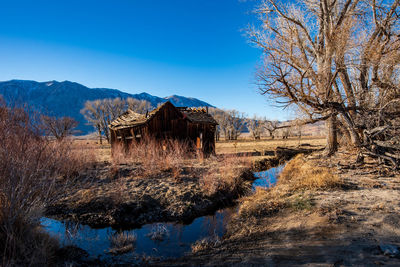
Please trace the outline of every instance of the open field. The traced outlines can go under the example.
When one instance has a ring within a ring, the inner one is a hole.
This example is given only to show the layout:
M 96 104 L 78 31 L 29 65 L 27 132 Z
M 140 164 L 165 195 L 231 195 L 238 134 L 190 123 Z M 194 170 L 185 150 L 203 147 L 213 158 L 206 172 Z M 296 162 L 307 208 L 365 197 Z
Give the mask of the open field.
M 326 142 L 325 137 L 305 137 L 299 138 L 295 137 L 291 137 L 287 139 L 275 139 L 267 138 L 259 140 L 253 140 L 249 138 L 229 141 L 224 141 L 224 140 L 216 142 L 216 153 L 219 154 L 242 153 L 262 152 L 267 151 L 275 151 L 276 147 L 280 147 L 293 148 L 306 145 L 310 145 L 316 148 L 323 148 Z
M 266 154 L 265 151 L 273 152 L 278 147 L 295 148 L 301 146 L 308 146 L 318 149 L 323 148 L 326 143 L 325 137 L 311 137 L 306 136 L 299 139 L 298 137 L 291 137 L 287 139 L 272 139 L 268 137 L 260 140 L 254 140 L 248 137 L 229 141 L 221 140 L 216 142 L 216 155 L 240 153 L 252 153 L 257 152 L 262 155 Z M 100 162 L 106 161 L 111 162 L 111 146 L 104 139 L 102 145 L 98 144 L 98 139 L 92 137 L 90 138 L 84 138 L 76 137 L 72 139 L 74 144 L 79 148 L 95 151 L 96 158 Z

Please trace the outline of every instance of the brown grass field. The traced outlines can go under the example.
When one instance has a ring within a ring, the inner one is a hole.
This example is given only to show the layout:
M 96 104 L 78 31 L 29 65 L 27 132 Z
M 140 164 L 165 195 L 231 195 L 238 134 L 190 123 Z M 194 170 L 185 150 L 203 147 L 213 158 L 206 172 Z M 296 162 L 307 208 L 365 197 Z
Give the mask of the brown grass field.
M 238 140 L 232 141 L 224 141 L 224 140 L 216 142 L 216 153 L 219 154 L 251 152 L 255 152 L 272 151 L 276 149 L 276 147 L 280 147 L 293 148 L 297 147 L 301 145 L 309 145 L 317 147 L 315 148 L 320 148 L 324 147 L 326 142 L 325 137 L 303 137 L 299 139 L 298 137 L 292 137 L 287 139 L 273 139 L 267 138 L 259 140 L 255 140 L 247 138 L 242 138 Z
M 291 137 L 287 139 L 279 139 L 281 138 L 272 139 L 268 137 L 260 140 L 254 140 L 245 136 L 240 138 L 237 140 L 229 140 L 231 141 L 221 140 L 216 142 L 216 155 L 239 153 L 246 153 L 270 151 L 274 151 L 277 147 L 296 148 L 296 147 L 309 145 L 316 149 L 324 147 L 326 142 L 325 137 L 306 136 L 299 139 L 298 137 Z M 111 146 L 104 139 L 102 145 L 100 145 L 97 138 L 89 137 L 91 138 L 74 137 L 73 142 L 78 148 L 91 150 L 94 149 L 97 161 L 102 162 L 104 161 L 111 162 Z

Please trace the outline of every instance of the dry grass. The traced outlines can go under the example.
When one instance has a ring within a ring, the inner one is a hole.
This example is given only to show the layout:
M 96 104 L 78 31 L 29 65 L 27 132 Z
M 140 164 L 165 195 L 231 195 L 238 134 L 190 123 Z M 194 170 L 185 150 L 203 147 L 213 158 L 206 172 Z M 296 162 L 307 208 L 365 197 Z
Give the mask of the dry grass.
M 23 109 L 9 108 L 4 105 L 0 105 L 0 241 L 2 265 L 47 265 L 51 263 L 56 242 L 41 231 L 40 220 L 45 206 L 53 200 L 55 195 L 55 185 L 62 180 L 67 181 L 86 167 L 86 157 L 81 155 L 76 151 L 72 151 L 68 143 L 51 141 L 43 137 L 38 129 L 38 125 L 32 119 Z M 63 177 L 67 179 L 57 179 Z
M 160 142 L 150 138 L 146 138 L 140 142 L 133 143 L 127 151 L 121 146 L 113 148 L 113 161 L 115 166 L 122 163 L 136 164 L 140 169 L 139 175 L 146 177 L 154 177 L 163 172 L 169 172 L 172 177 L 179 180 L 185 167 L 186 175 L 201 177 L 199 181 L 207 195 L 213 195 L 220 192 L 232 194 L 238 194 L 243 193 L 249 188 L 244 188 L 244 180 L 248 174 L 252 163 L 248 157 L 241 157 L 233 155 L 228 156 L 204 158 L 203 155 L 194 154 L 193 150 L 188 144 L 173 140 L 166 140 Z
M 277 190 L 275 187 L 268 190 L 258 187 L 257 186 L 256 191 L 253 195 L 243 198 L 240 205 L 238 214 L 241 218 L 256 217 L 260 217 L 267 216 L 273 214 L 286 207 L 286 203 L 287 191 L 283 190 Z
M 183 167 L 185 165 L 186 159 L 193 157 L 192 150 L 188 143 L 182 142 L 171 139 L 162 140 L 161 142 L 149 137 L 145 137 L 139 142 L 133 142 L 127 150 L 123 145 L 116 145 L 113 148 L 113 152 L 112 161 L 113 165 L 126 164 L 137 164 L 142 175 L 146 177 L 151 177 L 165 171 L 171 172 L 174 178 L 179 178 Z
M 162 241 L 169 237 L 169 231 L 166 226 L 160 223 L 159 223 L 152 227 L 152 228 L 151 232 L 147 235 L 151 240 L 156 241 Z
M 312 161 L 307 161 L 303 155 L 298 155 L 286 165 L 279 177 L 279 184 L 287 184 L 291 190 L 324 189 L 332 188 L 341 186 L 344 182 L 335 174 L 333 174 L 331 169 L 314 165 Z
M 219 237 L 215 235 L 215 236 L 210 237 L 202 239 L 197 241 L 193 244 L 191 245 L 191 249 L 192 253 L 195 253 L 209 249 L 215 248 L 217 246 L 221 244 L 221 241 Z
M 326 142 L 325 137 L 303 137 L 300 139 L 296 138 L 282 139 L 265 139 L 257 140 L 241 139 L 233 141 L 220 141 L 216 143 L 216 153 L 219 154 L 244 153 L 249 152 L 255 152 L 274 151 L 278 147 L 296 148 L 300 145 L 304 145 L 308 144 L 313 146 L 316 148 L 321 148 L 325 146 Z
M 332 173 L 330 169 L 313 165 L 313 162 L 307 161 L 303 155 L 298 155 L 286 165 L 279 177 L 276 186 L 268 189 L 257 188 L 255 194 L 242 199 L 242 203 L 239 210 L 239 217 L 243 218 L 254 217 L 259 217 L 271 215 L 283 209 L 288 208 L 295 210 L 308 210 L 312 208 L 312 191 L 320 189 L 328 189 L 342 186 L 343 182 L 338 176 Z
M 296 148 L 300 145 L 310 144 L 316 148 L 323 148 L 326 142 L 325 137 L 303 137 L 299 140 L 298 138 L 280 139 L 279 138 L 273 139 L 267 138 L 259 140 L 254 140 L 246 138 L 241 138 L 234 141 L 216 141 L 216 153 L 219 155 L 223 154 L 242 153 L 273 151 L 278 147 Z M 84 139 L 78 137 L 74 137 L 73 142 L 76 147 L 80 147 L 84 146 L 93 150 L 96 156 L 96 160 L 103 163 L 104 161 L 111 162 L 111 145 L 106 143 L 99 145 L 97 139 L 90 138 Z
M 244 180 L 249 173 L 248 172 L 251 166 L 251 162 L 248 157 L 229 156 L 225 156 L 213 161 L 211 160 L 210 166 L 206 172 L 201 176 L 200 182 L 204 190 L 208 195 L 212 195 L 218 192 L 228 192 L 236 194 L 239 193 L 243 193 L 250 188 L 244 188 Z
M 116 233 L 110 236 L 109 239 L 111 246 L 110 253 L 115 254 L 121 254 L 129 252 L 134 250 L 136 245 L 137 236 L 136 233 L 132 232 L 119 232 L 121 233 Z

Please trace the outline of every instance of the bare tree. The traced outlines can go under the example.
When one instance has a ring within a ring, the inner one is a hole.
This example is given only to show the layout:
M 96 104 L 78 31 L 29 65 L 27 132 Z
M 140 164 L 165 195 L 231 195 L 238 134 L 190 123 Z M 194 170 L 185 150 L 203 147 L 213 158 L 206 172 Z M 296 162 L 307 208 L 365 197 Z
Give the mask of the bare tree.
M 289 127 L 287 128 L 283 128 L 282 131 L 282 139 L 288 139 L 288 138 L 291 134 L 290 128 Z
M 105 99 L 101 100 L 101 104 L 102 130 L 105 136 L 109 144 L 110 142 L 110 135 L 109 126 L 113 120 L 117 118 L 120 115 L 126 110 L 126 102 L 120 98 L 116 98 L 112 99 Z
M 99 143 L 102 144 L 102 139 L 103 121 L 102 117 L 103 109 L 101 100 L 96 100 L 92 101 L 86 101 L 84 105 L 84 107 L 81 111 L 81 113 L 85 118 L 88 122 L 90 124 L 97 130 L 99 137 Z
M 70 117 L 63 117 L 59 118 L 55 117 L 42 115 L 41 118 L 42 124 L 47 135 L 48 134 L 54 136 L 57 140 L 61 141 L 62 140 L 66 137 L 73 134 L 74 132 L 74 128 L 78 127 L 78 122 L 74 119 Z
M 266 130 L 267 130 L 272 140 L 273 139 L 275 138 L 275 133 L 279 126 L 279 121 L 273 120 L 267 120 L 264 125 L 265 129 Z
M 217 129 L 217 133 L 218 140 L 221 132 L 222 132 L 226 140 L 228 139 L 229 133 L 228 135 L 229 128 L 228 115 L 224 110 L 216 108 L 209 108 L 209 112 L 214 118 L 218 123 Z
M 319 0 L 293 1 L 289 4 L 274 0 L 266 0 L 258 10 L 263 22 L 262 29 L 249 29 L 250 40 L 264 51 L 264 64 L 258 75 L 261 92 L 277 97 L 285 106 L 295 105 L 310 117 L 308 121 L 327 120 L 327 152 L 331 155 L 337 148 L 337 119 L 341 120 L 351 139 L 352 144 L 359 147 L 361 142 L 363 122 L 357 126 L 357 119 L 365 113 L 383 106 L 389 99 L 398 98 L 398 79 L 400 55 L 399 28 L 399 0 L 375 2 L 377 1 L 339 0 Z
M 245 114 L 236 110 L 226 110 L 227 114 L 228 114 L 227 118 L 228 124 L 228 132 L 229 140 L 237 140 L 237 139 L 240 135 L 244 129 L 246 124 Z
M 248 129 L 252 135 L 255 140 L 259 140 L 260 139 L 263 132 L 264 132 L 266 123 L 266 119 L 265 118 L 257 117 L 255 114 L 254 116 L 251 120 L 250 118 L 246 119 L 246 125 Z
M 225 140 L 237 140 L 238 136 L 242 133 L 246 125 L 246 118 L 244 113 L 236 110 L 226 110 L 213 108 L 209 108 L 209 112 L 214 117 L 218 124 L 220 130 L 224 135 Z
M 133 98 L 127 98 L 126 101 L 128 108 L 135 112 L 142 114 L 144 114 L 153 108 L 150 102 L 149 102 L 145 100 L 140 100 Z

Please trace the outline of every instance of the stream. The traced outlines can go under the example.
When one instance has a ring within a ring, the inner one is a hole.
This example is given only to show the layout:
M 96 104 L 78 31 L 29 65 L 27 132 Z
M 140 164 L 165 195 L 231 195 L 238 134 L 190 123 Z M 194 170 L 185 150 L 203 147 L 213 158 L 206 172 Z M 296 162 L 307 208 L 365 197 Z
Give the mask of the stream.
M 51 235 L 57 238 L 62 246 L 75 246 L 84 250 L 89 254 L 91 258 L 96 258 L 102 260 L 118 260 L 126 262 L 139 262 L 142 257 L 171 258 L 175 258 L 183 256 L 186 253 L 191 251 L 191 245 L 197 241 L 207 238 L 217 239 L 222 237 L 226 231 L 226 226 L 233 214 L 237 213 L 237 206 L 218 210 L 214 215 L 200 217 L 196 219 L 191 223 L 186 225 L 178 223 L 156 223 L 143 225 L 142 228 L 120 231 L 110 228 L 95 229 L 88 226 L 70 222 L 65 222 L 43 217 L 41 221 L 44 228 Z M 112 248 L 112 237 L 122 233 L 126 235 L 137 237 L 134 243 L 134 250 L 120 255 L 114 255 L 109 252 Z M 257 179 L 253 183 L 253 191 L 258 187 L 262 187 L 267 188 L 276 183 L 276 179 L 283 168 L 283 165 L 265 171 L 253 173 Z

